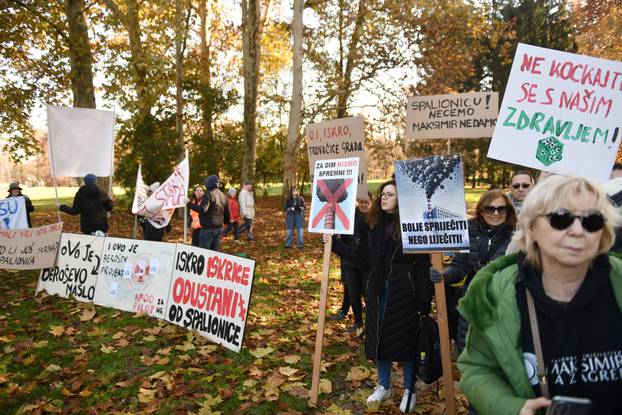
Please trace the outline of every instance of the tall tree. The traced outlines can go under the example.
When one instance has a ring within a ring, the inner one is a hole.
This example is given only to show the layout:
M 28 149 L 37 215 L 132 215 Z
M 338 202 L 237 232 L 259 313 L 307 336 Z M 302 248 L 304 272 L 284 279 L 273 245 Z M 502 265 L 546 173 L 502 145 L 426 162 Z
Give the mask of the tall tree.
M 71 74 L 70 76 L 73 95 L 73 107 L 96 108 L 95 96 L 93 82 L 93 72 L 92 65 L 93 59 L 91 47 L 88 34 L 88 29 L 85 15 L 86 5 L 84 0 L 65 0 L 64 5 L 67 22 L 68 32 L 67 40 L 70 60 Z
M 293 56 L 292 71 L 292 90 L 286 146 L 283 159 L 283 195 L 285 195 L 290 188 L 296 184 L 296 170 L 300 145 L 303 137 L 300 131 L 302 111 L 303 83 L 302 58 L 303 58 L 302 44 L 303 36 L 303 0 L 294 0 L 293 8 L 292 31 Z
M 244 102 L 243 106 L 244 110 L 244 155 L 241 174 L 241 181 L 250 178 L 254 178 L 255 170 L 257 128 L 256 123 L 259 79 L 260 75 L 259 71 L 261 51 L 260 46 L 262 24 L 260 11 L 261 0 L 241 0 L 242 16 L 243 73 L 244 81 Z

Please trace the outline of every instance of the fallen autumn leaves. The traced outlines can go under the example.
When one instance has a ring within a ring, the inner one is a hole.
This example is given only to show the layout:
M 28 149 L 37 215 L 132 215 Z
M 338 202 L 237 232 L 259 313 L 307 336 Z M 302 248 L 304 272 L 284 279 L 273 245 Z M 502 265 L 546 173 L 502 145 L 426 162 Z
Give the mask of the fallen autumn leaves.
M 236 354 L 176 326 L 152 318 L 44 295 L 33 298 L 38 273 L 0 271 L 0 287 L 6 299 L 0 306 L 0 407 L 3 413 L 32 414 L 46 413 L 269 414 L 323 414 L 400 413 L 396 406 L 402 393 L 396 389 L 391 403 L 380 407 L 366 406 L 365 401 L 375 382 L 373 365 L 365 359 L 361 339 L 346 333 L 348 322 L 326 325 L 319 407 L 310 408 L 308 402 L 319 298 L 322 249 L 318 235 L 305 235 L 305 248 L 301 251 L 283 249 L 284 221 L 278 198 L 259 198 L 255 233 L 258 239 L 256 243 L 233 244 L 230 237 L 223 239 L 223 251 L 230 253 L 245 252 L 258 262 L 242 353 Z M 444 407 L 434 385 L 417 395 L 417 414 L 441 414 Z M 111 236 L 131 237 L 133 216 L 117 212 L 112 217 Z M 340 303 L 342 292 L 338 282 L 338 261 L 334 260 L 328 308 L 335 309 Z M 51 211 L 37 211 L 34 217 L 35 225 L 53 222 L 57 216 Z M 181 240 L 183 232 L 181 220 L 177 219 L 167 240 Z M 66 217 L 65 232 L 78 232 L 78 218 Z M 464 399 L 460 394 L 458 402 L 460 413 L 464 413 Z M 396 377 L 395 385 L 402 384 Z

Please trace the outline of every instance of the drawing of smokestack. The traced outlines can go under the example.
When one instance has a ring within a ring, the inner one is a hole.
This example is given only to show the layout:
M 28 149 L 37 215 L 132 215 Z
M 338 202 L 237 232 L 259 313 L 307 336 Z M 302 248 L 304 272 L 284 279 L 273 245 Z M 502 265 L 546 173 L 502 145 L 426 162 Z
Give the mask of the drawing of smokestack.
M 330 192 L 330 195 L 323 195 L 322 186 L 317 186 L 316 194 L 319 200 L 322 202 L 328 203 L 328 207 L 325 215 L 324 224 L 324 229 L 335 229 L 335 212 L 337 204 L 342 202 L 347 199 L 348 194 L 347 190 L 345 191 L 336 199 L 332 197 L 339 188 L 344 183 L 344 179 L 327 179 L 322 181 Z

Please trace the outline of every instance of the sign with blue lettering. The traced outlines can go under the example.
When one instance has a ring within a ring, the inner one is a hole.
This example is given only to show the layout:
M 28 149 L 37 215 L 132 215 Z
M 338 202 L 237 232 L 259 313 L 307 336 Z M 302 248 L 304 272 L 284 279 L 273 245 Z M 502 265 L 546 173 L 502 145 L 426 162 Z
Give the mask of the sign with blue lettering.
M 0 200 L 0 229 L 27 229 L 28 226 L 25 199 L 22 195 L 17 197 L 12 197 Z

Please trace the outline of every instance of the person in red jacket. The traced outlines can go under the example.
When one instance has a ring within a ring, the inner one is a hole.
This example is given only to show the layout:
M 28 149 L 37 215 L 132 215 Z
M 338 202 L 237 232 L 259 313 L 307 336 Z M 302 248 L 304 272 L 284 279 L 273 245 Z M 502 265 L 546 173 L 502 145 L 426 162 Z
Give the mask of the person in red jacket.
M 236 198 L 236 188 L 230 188 L 228 192 L 228 204 L 230 215 L 230 221 L 226 225 L 223 235 L 223 237 L 227 236 L 233 228 L 234 241 L 239 242 L 238 238 L 239 232 L 238 221 L 239 223 L 239 204 Z

